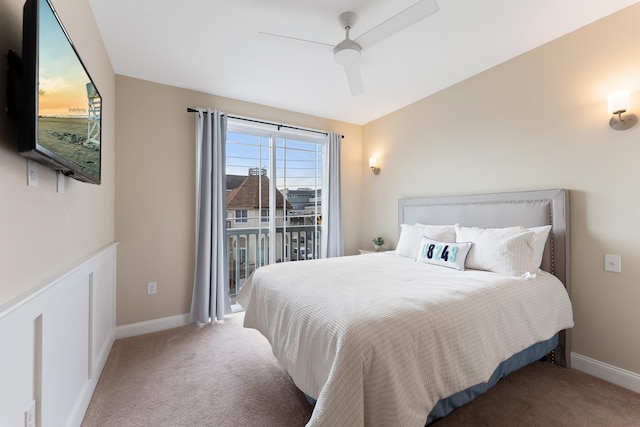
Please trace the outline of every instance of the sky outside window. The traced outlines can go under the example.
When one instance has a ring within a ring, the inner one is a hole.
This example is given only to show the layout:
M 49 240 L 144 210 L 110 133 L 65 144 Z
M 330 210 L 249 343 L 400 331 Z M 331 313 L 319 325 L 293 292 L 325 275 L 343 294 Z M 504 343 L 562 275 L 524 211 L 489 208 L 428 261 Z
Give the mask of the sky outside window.
M 276 138 L 276 187 L 281 190 L 285 188 L 291 189 L 306 188 L 316 189 L 321 187 L 322 157 L 322 148 L 321 144 L 293 140 L 289 139 Z M 271 179 L 273 175 L 270 169 L 270 150 L 268 137 L 238 133 L 227 132 L 227 174 L 247 176 L 249 168 L 261 168 L 267 170 L 267 176 Z

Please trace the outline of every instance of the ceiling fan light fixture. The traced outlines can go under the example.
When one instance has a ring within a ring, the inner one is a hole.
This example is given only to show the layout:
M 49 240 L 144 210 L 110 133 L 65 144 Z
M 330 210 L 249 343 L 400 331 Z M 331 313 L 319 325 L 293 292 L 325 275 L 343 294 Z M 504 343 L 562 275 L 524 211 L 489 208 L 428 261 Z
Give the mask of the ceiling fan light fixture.
M 337 45 L 334 49 L 334 58 L 337 63 L 344 66 L 356 63 L 359 61 L 361 50 L 360 46 L 356 43 L 349 39 L 347 39 Z

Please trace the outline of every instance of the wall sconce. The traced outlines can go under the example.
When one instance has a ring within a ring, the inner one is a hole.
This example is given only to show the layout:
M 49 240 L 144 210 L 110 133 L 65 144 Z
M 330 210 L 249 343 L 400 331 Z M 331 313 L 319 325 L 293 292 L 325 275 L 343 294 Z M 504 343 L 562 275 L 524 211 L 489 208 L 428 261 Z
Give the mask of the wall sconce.
M 370 158 L 369 159 L 369 166 L 371 170 L 374 175 L 378 175 L 380 172 L 380 168 L 377 162 L 377 158 L 373 157 L 372 157 Z
M 630 101 L 630 96 L 628 91 L 618 91 L 609 95 L 608 100 L 608 112 L 614 115 L 609 122 L 610 127 L 616 130 L 625 130 L 635 125 L 637 121 L 636 115 L 632 113 L 623 114 L 629 109 Z

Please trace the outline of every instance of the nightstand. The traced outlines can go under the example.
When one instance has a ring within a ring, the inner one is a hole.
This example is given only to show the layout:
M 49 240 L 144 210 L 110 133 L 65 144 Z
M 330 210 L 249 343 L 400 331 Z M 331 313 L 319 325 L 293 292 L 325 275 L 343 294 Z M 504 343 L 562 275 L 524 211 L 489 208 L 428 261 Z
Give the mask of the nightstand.
M 378 253 L 385 252 L 387 251 L 385 250 L 381 250 L 377 251 L 373 250 L 359 249 L 360 254 Z

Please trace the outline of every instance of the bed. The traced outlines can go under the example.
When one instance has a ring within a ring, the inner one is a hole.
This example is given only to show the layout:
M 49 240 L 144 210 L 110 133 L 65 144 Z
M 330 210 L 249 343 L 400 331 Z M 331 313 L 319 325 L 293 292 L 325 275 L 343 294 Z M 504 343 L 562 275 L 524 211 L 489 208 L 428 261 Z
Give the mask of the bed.
M 396 251 L 271 265 L 256 270 L 239 292 L 238 301 L 245 309 L 245 327 L 257 329 L 269 340 L 275 355 L 298 387 L 316 404 L 308 426 L 361 425 L 385 425 L 422 426 L 461 406 L 496 383 L 501 377 L 546 355 L 550 361 L 563 365 L 569 341 L 566 331 L 574 325 L 569 297 L 569 216 L 568 191 L 552 190 L 399 200 L 398 209 L 399 240 Z M 545 240 L 538 239 L 539 228 L 546 230 Z M 502 246 L 494 251 L 497 240 Z

